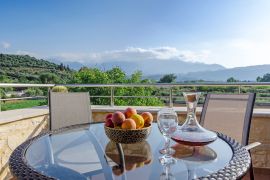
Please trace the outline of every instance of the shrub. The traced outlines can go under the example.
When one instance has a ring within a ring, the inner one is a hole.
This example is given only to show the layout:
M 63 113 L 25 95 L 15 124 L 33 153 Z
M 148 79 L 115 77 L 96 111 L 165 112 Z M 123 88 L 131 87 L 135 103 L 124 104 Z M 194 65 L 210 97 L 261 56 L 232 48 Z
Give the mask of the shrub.
M 63 86 L 55 86 L 52 88 L 52 92 L 68 92 L 68 91 L 67 87 Z

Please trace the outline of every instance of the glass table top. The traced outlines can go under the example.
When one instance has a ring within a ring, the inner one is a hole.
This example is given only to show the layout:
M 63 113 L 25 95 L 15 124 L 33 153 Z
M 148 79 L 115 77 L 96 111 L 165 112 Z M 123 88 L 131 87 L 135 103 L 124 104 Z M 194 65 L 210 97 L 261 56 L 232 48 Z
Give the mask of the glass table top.
M 165 141 L 158 129 L 157 125 L 154 123 L 149 137 L 144 142 L 133 144 L 120 144 L 124 153 L 124 163 L 121 167 L 121 160 L 116 144 L 108 139 L 104 131 L 103 123 L 98 124 L 93 124 L 79 128 L 66 130 L 56 134 L 42 136 L 33 142 L 28 148 L 25 154 L 25 158 L 28 164 L 37 171 L 45 175 L 61 179 L 137 179 L 160 179 L 164 178 L 164 174 L 168 175 L 173 179 L 192 179 L 208 175 L 217 171 L 225 167 L 229 162 L 233 155 L 231 147 L 223 140 L 219 138 L 209 145 L 195 148 L 178 144 L 172 141 L 172 147 L 176 151 L 173 156 L 177 159 L 177 163 L 166 167 L 160 164 L 158 158 L 161 154 L 158 152 L 163 146 Z

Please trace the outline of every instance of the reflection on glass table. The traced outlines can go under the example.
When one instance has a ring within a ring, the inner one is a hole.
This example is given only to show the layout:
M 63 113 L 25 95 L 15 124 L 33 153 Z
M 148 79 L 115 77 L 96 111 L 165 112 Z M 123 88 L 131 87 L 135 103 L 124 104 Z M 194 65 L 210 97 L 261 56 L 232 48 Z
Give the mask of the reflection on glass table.
M 218 156 L 216 152 L 211 147 L 207 146 L 188 146 L 180 144 L 176 144 L 172 147 L 175 151 L 175 154 L 172 156 L 180 160 L 186 165 L 188 172 L 188 179 L 195 179 L 202 176 L 202 174 L 207 174 L 212 172 L 212 170 L 208 167 L 210 167 L 218 162 L 217 158 Z
M 171 166 L 172 166 L 176 165 L 172 163 L 168 164 L 163 164 L 163 171 L 160 176 L 160 180 L 174 180 L 176 179 L 174 175 L 172 174 L 171 170 Z
M 151 148 L 148 142 L 146 141 L 134 144 L 119 144 L 112 141 L 110 141 L 106 146 L 105 151 L 106 157 L 107 155 L 108 160 L 112 160 L 115 164 L 112 165 L 112 170 L 114 174 L 118 176 L 126 172 L 127 171 L 131 171 L 137 169 L 135 168 L 140 168 L 144 166 L 149 165 L 152 161 L 152 155 Z

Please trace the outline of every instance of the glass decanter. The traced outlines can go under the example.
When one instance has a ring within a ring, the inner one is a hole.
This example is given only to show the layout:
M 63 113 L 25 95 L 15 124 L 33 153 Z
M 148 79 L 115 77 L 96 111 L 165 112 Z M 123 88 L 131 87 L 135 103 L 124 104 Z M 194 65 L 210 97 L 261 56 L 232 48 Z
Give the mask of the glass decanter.
M 217 134 L 202 127 L 198 122 L 196 116 L 196 109 L 199 98 L 201 94 L 200 92 L 191 92 L 189 93 L 183 93 L 186 102 L 187 108 L 187 117 L 184 124 L 177 129 L 177 130 L 172 137 L 173 140 L 179 143 L 187 145 L 196 146 L 200 146 L 208 144 L 212 142 L 217 139 Z

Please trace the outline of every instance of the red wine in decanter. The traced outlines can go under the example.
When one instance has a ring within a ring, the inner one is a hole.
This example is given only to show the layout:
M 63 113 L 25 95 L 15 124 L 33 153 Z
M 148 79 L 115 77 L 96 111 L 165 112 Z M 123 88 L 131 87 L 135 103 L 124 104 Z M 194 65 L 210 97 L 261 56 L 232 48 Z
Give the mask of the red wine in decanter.
M 210 141 L 200 142 L 185 141 L 180 139 L 181 138 L 176 137 L 172 137 L 171 139 L 180 144 L 191 146 L 203 146 L 211 143 L 215 140 Z

